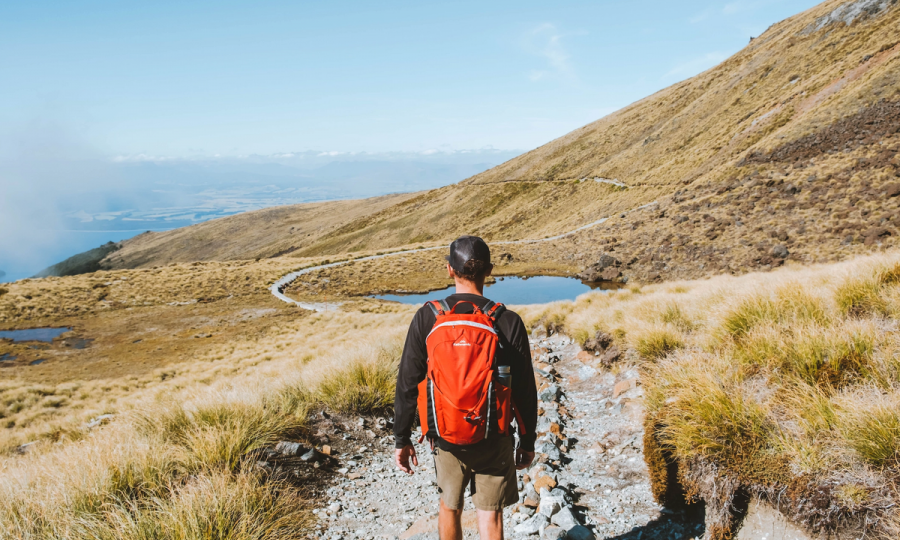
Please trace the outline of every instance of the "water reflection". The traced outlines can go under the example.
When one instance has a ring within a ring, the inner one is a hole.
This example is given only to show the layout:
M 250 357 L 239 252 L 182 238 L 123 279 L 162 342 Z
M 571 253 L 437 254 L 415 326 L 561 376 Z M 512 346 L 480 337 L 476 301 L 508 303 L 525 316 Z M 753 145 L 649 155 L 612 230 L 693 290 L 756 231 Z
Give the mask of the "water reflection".
M 574 278 L 554 276 L 538 276 L 534 277 L 500 277 L 492 284 L 486 285 L 484 295 L 494 301 L 509 304 L 519 305 L 528 304 L 538 304 L 562 300 L 573 300 L 578 296 L 592 290 L 613 290 L 622 286 L 614 283 L 586 283 Z M 441 299 L 455 292 L 455 286 L 445 289 L 422 294 L 397 294 L 377 295 L 372 298 L 411 304 L 422 304 L 428 300 Z
M 0 339 L 11 339 L 15 342 L 33 341 L 37 341 L 49 343 L 62 334 L 71 331 L 71 327 L 64 327 L 62 328 L 37 328 L 20 330 L 0 331 Z

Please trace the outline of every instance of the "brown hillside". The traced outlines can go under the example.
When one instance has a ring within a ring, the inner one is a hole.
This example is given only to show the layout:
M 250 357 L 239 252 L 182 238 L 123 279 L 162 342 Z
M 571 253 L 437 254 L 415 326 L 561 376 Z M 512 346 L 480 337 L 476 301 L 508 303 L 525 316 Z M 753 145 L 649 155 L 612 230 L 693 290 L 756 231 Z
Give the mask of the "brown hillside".
M 306 206 L 284 208 L 281 214 L 265 214 L 266 235 L 254 230 L 260 223 L 235 216 L 151 239 L 159 246 L 177 236 L 184 245 L 181 256 L 203 259 L 272 256 L 293 249 L 289 256 L 319 256 L 448 241 L 460 233 L 476 233 L 492 240 L 548 237 L 612 215 L 607 224 L 540 247 L 544 255 L 569 264 L 576 259 L 586 264 L 602 251 L 615 250 L 632 276 L 644 279 L 681 277 L 778 265 L 785 259 L 771 256 L 775 245 L 786 245 L 789 258 L 805 261 L 831 260 L 893 243 L 897 213 L 895 194 L 900 130 L 900 8 L 896 0 L 832 0 L 772 26 L 740 52 L 718 66 L 459 184 L 413 195 L 392 205 L 374 201 L 345 202 L 337 222 L 327 213 L 318 214 L 318 233 L 299 243 L 288 237 L 289 224 L 305 222 Z M 112 268 L 167 262 L 137 239 L 106 261 Z M 249 230 L 226 249 L 205 250 L 205 245 L 222 246 L 222 228 Z M 659 206 L 620 217 L 625 211 L 656 200 Z M 249 248 L 242 243 L 251 239 L 266 248 Z M 625 188 L 594 179 L 617 179 Z
M 107 269 L 142 268 L 168 264 L 201 261 L 221 261 L 269 258 L 288 254 L 309 245 L 348 221 L 361 218 L 415 196 L 415 194 L 396 194 L 362 200 L 338 201 L 274 207 L 240 214 L 166 232 L 147 232 L 122 243 L 122 248 L 109 256 L 101 264 Z

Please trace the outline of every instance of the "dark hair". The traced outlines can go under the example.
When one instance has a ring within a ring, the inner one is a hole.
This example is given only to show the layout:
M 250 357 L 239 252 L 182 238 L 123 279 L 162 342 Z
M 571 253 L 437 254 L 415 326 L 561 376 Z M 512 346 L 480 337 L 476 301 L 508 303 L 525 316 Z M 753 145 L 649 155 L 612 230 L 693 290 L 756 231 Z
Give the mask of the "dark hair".
M 462 272 L 457 272 L 458 277 L 471 281 L 479 280 L 485 276 L 489 263 L 475 259 L 469 259 L 464 265 Z

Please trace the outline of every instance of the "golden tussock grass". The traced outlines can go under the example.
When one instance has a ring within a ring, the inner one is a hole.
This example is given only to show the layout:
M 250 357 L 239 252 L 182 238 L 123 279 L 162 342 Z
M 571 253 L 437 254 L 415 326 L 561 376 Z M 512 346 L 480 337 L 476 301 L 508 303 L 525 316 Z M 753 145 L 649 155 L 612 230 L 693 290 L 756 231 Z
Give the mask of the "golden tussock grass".
M 253 471 L 253 452 L 286 437 L 302 438 L 309 408 L 325 405 L 338 412 L 367 414 L 391 407 L 402 334 L 410 314 L 402 316 L 335 312 L 311 316 L 271 330 L 270 360 L 225 373 L 217 373 L 216 366 L 179 376 L 178 384 L 135 393 L 131 410 L 125 410 L 108 426 L 83 434 L 82 439 L 64 444 L 39 446 L 24 456 L 3 458 L 0 462 L 0 538 L 223 538 L 248 539 L 304 538 L 311 517 L 301 491 Z M 347 347 L 351 336 L 368 345 Z M 197 378 L 215 378 L 211 384 Z
M 786 268 L 766 274 L 751 274 L 740 277 L 722 276 L 703 281 L 649 285 L 633 290 L 585 294 L 575 301 L 523 308 L 523 316 L 529 324 L 560 327 L 583 341 L 600 330 L 615 336 L 618 344 L 636 352 L 627 361 L 642 359 L 647 407 L 647 453 L 658 498 L 664 502 L 674 482 L 690 480 L 692 474 L 672 476 L 674 463 L 690 469 L 700 463 L 714 463 L 722 478 L 730 477 L 760 494 L 781 487 L 798 497 L 811 485 L 840 485 L 834 496 L 847 515 L 863 508 L 878 515 L 877 532 L 887 535 L 900 517 L 895 509 L 900 469 L 900 344 L 897 333 L 900 286 L 896 277 L 900 263 L 896 252 L 828 265 Z

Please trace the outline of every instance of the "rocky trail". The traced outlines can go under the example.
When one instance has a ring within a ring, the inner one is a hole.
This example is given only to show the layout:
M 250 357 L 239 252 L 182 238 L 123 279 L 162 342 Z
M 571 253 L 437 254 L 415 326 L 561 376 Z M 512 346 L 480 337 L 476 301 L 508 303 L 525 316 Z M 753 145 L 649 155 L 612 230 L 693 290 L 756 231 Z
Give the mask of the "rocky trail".
M 642 453 L 642 392 L 636 369 L 614 373 L 599 367 L 598 359 L 581 349 L 565 336 L 532 339 L 534 364 L 539 386 L 540 408 L 536 462 L 526 471 L 519 471 L 520 502 L 503 513 L 507 538 L 576 539 L 686 539 L 703 537 L 703 515 L 688 515 L 661 508 L 654 502 Z M 393 440 L 387 419 L 358 419 L 343 424 L 344 431 L 331 420 L 323 420 L 339 440 L 310 451 L 281 444 L 260 467 L 278 468 L 279 454 L 306 454 L 286 459 L 311 461 L 327 475 L 316 502 L 317 526 L 311 537 L 332 540 L 379 538 L 409 540 L 437 539 L 437 493 L 432 456 L 423 443 L 416 446 L 420 464 L 412 477 L 395 469 L 393 462 Z M 478 538 L 472 506 L 468 496 L 463 521 L 466 538 Z M 327 440 L 329 435 L 321 431 L 316 437 Z

